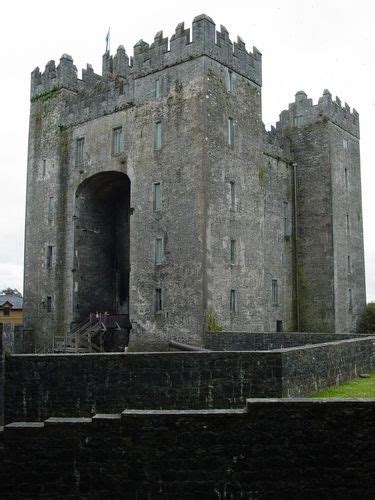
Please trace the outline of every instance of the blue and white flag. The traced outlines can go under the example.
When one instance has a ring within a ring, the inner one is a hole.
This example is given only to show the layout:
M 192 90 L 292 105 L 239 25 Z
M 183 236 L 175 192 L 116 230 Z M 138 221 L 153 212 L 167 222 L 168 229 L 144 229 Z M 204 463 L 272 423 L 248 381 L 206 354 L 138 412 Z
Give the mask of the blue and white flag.
M 108 32 L 105 39 L 106 41 L 106 51 L 107 53 L 110 49 L 110 29 L 109 27 Z

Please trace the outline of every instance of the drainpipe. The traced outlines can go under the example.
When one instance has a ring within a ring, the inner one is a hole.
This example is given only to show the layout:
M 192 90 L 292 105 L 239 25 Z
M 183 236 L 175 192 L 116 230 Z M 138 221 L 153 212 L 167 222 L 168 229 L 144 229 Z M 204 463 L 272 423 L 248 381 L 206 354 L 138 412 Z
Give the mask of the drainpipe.
M 297 231 L 298 227 L 297 222 L 297 192 L 296 173 L 297 163 L 293 161 L 291 165 L 293 168 L 294 206 L 294 249 L 295 271 L 295 290 L 296 312 L 297 332 L 301 331 L 300 330 L 299 302 L 299 289 L 298 268 L 297 245 Z

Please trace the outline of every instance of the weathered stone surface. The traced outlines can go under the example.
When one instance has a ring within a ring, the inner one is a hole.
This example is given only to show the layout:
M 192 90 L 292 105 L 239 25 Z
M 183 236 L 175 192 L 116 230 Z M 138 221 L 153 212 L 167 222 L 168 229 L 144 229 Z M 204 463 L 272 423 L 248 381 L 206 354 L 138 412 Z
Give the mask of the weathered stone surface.
M 339 99 L 333 100 L 329 91 L 325 91 L 316 106 L 303 92 L 297 92 L 295 102 L 289 105 L 289 109 L 282 112 L 277 127 L 278 132 L 290 140 L 296 172 L 296 283 L 298 298 L 298 322 L 296 326 L 298 331 L 355 332 L 366 303 L 363 240 L 359 138 L 359 117 L 356 111 L 351 112 L 347 103 L 343 108 Z
M 247 397 L 256 396 L 276 397 L 281 395 L 281 367 L 279 354 L 265 353 L 172 352 L 168 353 L 155 353 L 72 355 L 31 355 L 11 356 L 7 365 L 5 412 L 7 422 L 31 420 L 43 420 L 51 416 L 91 416 L 95 413 L 117 413 L 126 408 L 151 409 L 157 408 L 172 409 L 241 407 Z
M 113 57 L 107 52 L 103 57 L 103 75 L 97 75 L 89 65 L 79 80 L 72 58 L 65 53 L 57 66 L 51 60 L 42 74 L 38 68 L 32 73 L 27 195 L 24 316 L 26 327 L 34 330 L 36 349 L 52 343 L 52 335 L 64 336 L 72 322 L 83 322 L 89 312 L 129 313 L 133 326 L 130 345 L 133 350 L 165 350 L 170 339 L 202 346 L 206 312 L 212 309 L 219 324 L 226 330 L 353 332 L 365 304 L 365 297 L 360 182 L 358 113 L 333 101 L 327 90 L 315 107 L 303 92 L 297 93 L 296 102 L 283 112 L 277 128 L 265 133 L 262 121 L 261 96 L 261 55 L 257 49 L 248 52 L 242 39 L 233 44 L 224 26 L 216 33 L 214 21 L 204 14 L 194 19 L 192 33 L 180 23 L 170 41 L 159 31 L 151 45 L 141 40 L 136 44 L 132 60 L 121 45 Z M 123 151 L 115 151 L 113 133 L 121 126 Z M 161 206 L 155 209 L 152 193 L 156 182 L 161 187 Z M 162 240 L 162 257 L 155 263 L 156 240 Z M 53 248 L 53 260 L 47 265 L 48 247 Z M 346 214 L 350 219 L 350 235 L 345 233 Z M 84 140 L 82 155 L 77 153 L 79 140 Z M 229 145 L 228 124 L 234 135 Z M 345 167 L 350 182 L 345 183 Z M 341 147 L 345 138 L 348 148 Z
M 366 335 L 356 334 L 340 334 L 318 333 L 303 333 L 293 332 L 271 333 L 229 332 L 206 332 L 204 338 L 204 347 L 209 350 L 220 351 L 247 351 L 270 350 L 304 346 L 310 344 L 316 344 L 339 341 L 340 340 L 349 340 L 355 338 L 364 338 Z
M 118 413 L 125 409 L 188 409 L 241 408 L 248 397 L 273 397 L 309 395 L 315 390 L 347 380 L 359 374 L 375 368 L 375 345 L 374 336 L 355 339 L 267 351 L 231 352 L 188 352 L 66 355 L 17 355 L 6 359 L 5 401 L 5 422 L 43 420 L 49 417 L 90 417 L 96 413 Z
M 375 400 L 272 400 L 248 400 L 247 410 L 163 411 L 126 411 L 117 419 L 98 418 L 86 423 L 65 423 L 64 418 L 52 425 L 41 427 L 6 427 L 4 432 L 6 449 L 5 480 L 1 482 L 2 498 L 75 497 L 84 498 L 173 499 L 258 498 L 373 498 L 375 494 L 375 481 L 373 471 L 375 457 L 374 438 Z

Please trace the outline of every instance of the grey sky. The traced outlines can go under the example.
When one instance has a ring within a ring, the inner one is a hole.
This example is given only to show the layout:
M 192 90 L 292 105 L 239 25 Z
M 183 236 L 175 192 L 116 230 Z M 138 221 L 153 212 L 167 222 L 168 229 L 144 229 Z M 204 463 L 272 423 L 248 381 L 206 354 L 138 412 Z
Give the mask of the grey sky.
M 265 2 L 237 1 L 232 3 L 208 0 L 204 2 L 195 0 L 187 2 L 130 2 L 109 0 L 102 2 L 64 0 L 61 4 L 38 0 L 23 3 L 13 2 L 3 7 L 0 25 L 2 53 L 1 87 L 2 105 L 0 162 L 1 168 L 0 197 L 1 220 L 0 259 L 0 287 L 10 286 L 22 289 L 24 221 L 30 72 L 38 65 L 42 71 L 50 59 L 57 61 L 63 53 L 71 54 L 79 71 L 89 62 L 97 73 L 101 73 L 101 57 L 105 49 L 105 35 L 111 26 L 111 51 L 122 43 L 130 56 L 136 42 L 141 38 L 150 43 L 157 31 L 163 30 L 165 36 L 171 37 L 177 24 L 183 20 L 188 27 L 195 16 L 204 12 L 215 20 L 218 30 L 221 24 L 225 25 L 233 42 L 239 34 L 251 51 L 253 44 L 263 53 L 263 120 L 267 127 L 277 121 L 279 113 L 294 99 L 295 92 L 304 89 L 315 103 L 326 87 L 360 113 L 362 166 L 362 183 L 368 301 L 375 300 L 375 218 L 374 167 L 375 150 L 371 134 L 375 120 L 375 37 L 373 23 L 375 11 L 370 0 L 307 0 L 269 0 Z

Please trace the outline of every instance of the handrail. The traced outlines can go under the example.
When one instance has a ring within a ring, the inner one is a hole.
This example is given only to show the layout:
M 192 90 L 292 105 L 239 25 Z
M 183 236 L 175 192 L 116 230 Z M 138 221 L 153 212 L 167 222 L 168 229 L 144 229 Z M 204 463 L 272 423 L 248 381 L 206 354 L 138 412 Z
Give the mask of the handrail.
M 210 352 L 207 349 L 182 343 L 176 341 L 170 340 L 169 342 L 169 346 L 173 348 L 178 349 L 184 351 L 191 351 Z
M 64 336 L 53 336 L 50 344 L 44 344 L 35 349 L 35 352 L 39 354 L 49 352 L 54 353 L 56 349 L 66 351 L 70 347 L 74 348 L 74 351 L 77 353 L 81 347 L 88 348 L 90 353 L 94 349 L 102 349 L 102 346 L 97 346 L 95 342 L 92 342 L 92 338 L 99 332 L 105 332 L 112 328 L 116 328 L 118 330 L 122 330 L 118 322 L 115 318 L 120 315 L 111 315 L 103 313 L 90 313 L 89 318 L 83 321 L 72 329 L 64 332 Z M 87 346 L 82 346 L 82 344 L 87 344 Z M 102 345 L 102 337 L 100 341 Z

